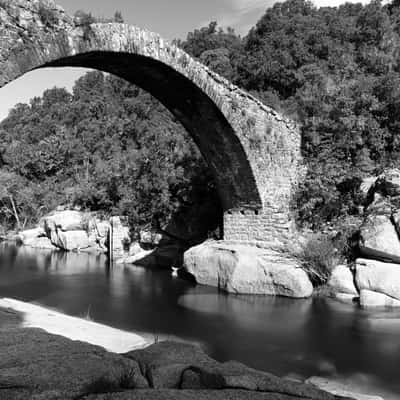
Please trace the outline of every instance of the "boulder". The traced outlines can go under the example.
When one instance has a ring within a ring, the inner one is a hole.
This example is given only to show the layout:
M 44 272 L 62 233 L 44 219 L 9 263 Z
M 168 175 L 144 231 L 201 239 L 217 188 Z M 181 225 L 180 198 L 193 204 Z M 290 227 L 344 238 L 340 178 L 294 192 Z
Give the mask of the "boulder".
M 163 238 L 163 236 L 161 234 L 149 231 L 141 231 L 140 234 L 140 243 L 150 245 L 156 246 L 159 245 L 159 244 Z
M 142 264 L 146 258 L 151 257 L 152 254 L 154 250 L 142 250 L 137 253 L 133 255 L 126 257 L 121 258 L 116 261 L 116 264 Z
M 134 256 L 139 253 L 143 251 L 143 249 L 138 242 L 135 241 L 131 243 L 129 247 L 129 256 Z
M 363 292 L 363 290 L 380 293 L 396 300 L 400 300 L 400 266 L 397 264 L 385 263 L 374 260 L 362 259 L 358 259 L 356 262 L 356 284 L 366 304 L 380 301 L 382 304 L 383 300 L 381 295 L 379 300 L 377 296 L 373 299 L 371 294 L 367 292 Z M 385 303 L 389 301 L 386 299 Z
M 359 298 L 360 306 L 364 308 L 383 307 L 400 307 L 400 300 L 390 297 L 385 294 L 378 292 L 365 289 L 361 289 Z
M 84 397 L 84 400 L 170 400 L 310 400 L 307 396 L 301 397 L 294 397 L 283 394 L 259 392 L 237 389 L 215 390 L 205 389 L 207 390 L 192 390 L 170 389 L 143 389 L 139 390 L 129 390 L 117 393 L 98 394 L 94 394 Z M 46 397 L 46 399 L 52 399 L 57 397 Z M 26 400 L 26 396 L 21 398 L 21 400 Z M 328 398 L 322 397 L 321 400 Z M 335 400 L 339 400 L 338 396 Z
M 58 249 L 53 244 L 49 238 L 45 237 L 33 237 L 23 241 L 23 244 L 30 247 L 40 249 L 44 249 L 53 250 Z
M 41 237 L 47 236 L 43 228 L 39 227 L 38 227 L 36 228 L 35 228 L 23 231 L 18 234 L 22 243 L 25 244 L 26 244 L 26 240 L 27 241 Z
M 179 388 L 185 390 L 219 389 L 217 390 L 233 389 L 273 393 L 277 395 L 292 396 L 299 399 L 304 398 L 310 399 L 334 400 L 335 396 L 321 390 L 312 385 L 296 382 L 288 379 L 280 378 L 268 373 L 255 370 L 237 362 L 231 361 L 224 363 L 220 363 L 207 356 L 199 347 L 189 344 L 169 342 L 162 342 L 140 350 L 130 352 L 124 355 L 137 362 L 144 376 L 148 378 L 150 386 L 155 389 L 170 389 Z M 279 399 L 282 397 L 273 397 Z
M 207 242 L 191 248 L 184 253 L 184 269 L 195 278 L 197 283 L 218 287 L 228 292 L 240 294 L 253 294 L 276 295 L 298 298 L 305 298 L 312 295 L 313 289 L 311 282 L 307 274 L 300 266 L 298 261 L 270 249 L 263 249 L 242 245 L 230 244 L 222 242 Z
M 372 252 L 376 251 L 380 253 L 384 253 L 388 256 L 400 257 L 400 242 L 395 227 L 392 223 L 390 217 L 383 215 L 369 215 L 364 222 L 360 230 L 360 251 L 362 255 L 369 256 Z
M 97 236 L 101 238 L 105 238 L 108 236 L 110 228 L 110 223 L 106 221 L 101 221 L 95 220 L 95 228 L 97 232 Z
M 81 231 L 75 230 L 77 231 L 69 231 L 65 232 L 61 231 L 58 231 L 58 237 L 57 246 L 64 250 L 69 251 L 84 249 L 90 247 L 89 238 L 86 231 Z
M 349 294 L 354 296 L 358 296 L 358 293 L 354 283 L 354 277 L 352 272 L 347 265 L 339 265 L 333 269 L 330 278 L 327 285 L 337 293 Z
M 114 388 L 114 390 L 122 390 L 128 388 L 144 388 L 149 387 L 146 378 L 142 376 L 139 366 L 136 362 L 120 355 L 105 351 L 103 348 L 78 341 L 74 341 L 57 335 L 51 335 L 41 329 L 23 328 L 11 328 L 7 330 L 0 330 L 0 367 L 1 371 L 0 384 L 0 399 L 57 399 L 70 400 L 84 397 L 88 393 L 98 392 L 98 388 Z M 7 387 L 11 389 L 8 397 L 6 393 Z
M 40 225 L 47 233 L 48 229 L 54 230 L 54 227 L 63 231 L 84 230 L 87 228 L 88 222 L 88 214 L 79 211 L 69 210 L 65 210 L 67 211 L 56 212 L 50 215 L 43 217 L 40 222 Z

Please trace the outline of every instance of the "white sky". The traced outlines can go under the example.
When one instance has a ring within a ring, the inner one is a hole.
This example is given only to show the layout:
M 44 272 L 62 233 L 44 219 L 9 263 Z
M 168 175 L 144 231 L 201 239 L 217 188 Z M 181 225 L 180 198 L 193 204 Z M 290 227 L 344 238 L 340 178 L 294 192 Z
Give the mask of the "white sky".
M 250 27 L 261 17 L 267 8 L 274 4 L 275 0 L 184 0 L 124 0 L 115 0 L 111 2 L 107 0 L 55 0 L 71 14 L 78 9 L 92 10 L 94 15 L 103 16 L 112 16 L 115 10 L 121 11 L 127 23 L 147 28 L 160 34 L 169 39 L 178 38 L 184 38 L 187 32 L 207 24 L 212 20 L 216 20 L 222 26 L 233 26 L 238 33 L 245 35 Z M 83 75 L 87 70 L 72 68 L 47 68 L 28 73 L 0 89 L 0 121 L 7 116 L 10 109 L 16 104 L 22 102 L 28 102 L 32 97 L 41 95 L 44 90 L 56 86 L 71 89 L 76 79 Z M 340 0 L 315 0 L 315 4 L 319 6 L 336 6 L 344 2 Z M 363 4 L 368 0 L 361 0 Z

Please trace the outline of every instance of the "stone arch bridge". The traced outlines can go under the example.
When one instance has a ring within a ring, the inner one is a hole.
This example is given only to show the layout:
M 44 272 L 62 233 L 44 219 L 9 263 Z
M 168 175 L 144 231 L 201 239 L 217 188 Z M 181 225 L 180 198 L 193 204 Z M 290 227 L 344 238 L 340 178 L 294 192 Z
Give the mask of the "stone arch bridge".
M 281 243 L 291 236 L 293 226 L 289 206 L 301 173 L 300 136 L 294 124 L 192 58 L 176 46 L 165 41 L 158 35 L 136 27 L 118 23 L 98 23 L 90 25 L 81 25 L 79 21 L 70 17 L 50 0 L 0 0 L 0 88 L 29 71 L 44 67 L 85 67 L 101 70 L 121 77 L 149 92 L 162 102 L 182 124 L 195 141 L 214 175 L 224 211 L 224 240 L 264 244 Z

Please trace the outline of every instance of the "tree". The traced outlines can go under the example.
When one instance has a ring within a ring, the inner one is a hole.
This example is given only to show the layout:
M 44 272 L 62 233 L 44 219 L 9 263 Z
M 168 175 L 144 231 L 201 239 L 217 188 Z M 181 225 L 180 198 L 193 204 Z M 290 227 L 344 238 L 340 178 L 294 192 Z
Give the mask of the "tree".
M 119 23 L 124 23 L 124 19 L 122 15 L 121 11 L 116 11 L 114 15 L 114 22 Z

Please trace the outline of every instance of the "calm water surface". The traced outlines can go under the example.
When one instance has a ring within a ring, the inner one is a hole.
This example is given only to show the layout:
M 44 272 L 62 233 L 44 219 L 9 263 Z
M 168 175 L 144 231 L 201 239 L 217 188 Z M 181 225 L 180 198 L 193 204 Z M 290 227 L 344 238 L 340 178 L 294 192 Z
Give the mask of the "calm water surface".
M 321 299 L 294 300 L 270 297 L 223 295 L 213 288 L 197 286 L 181 279 L 172 277 L 169 271 L 158 271 L 135 267 L 115 267 L 110 269 L 104 256 L 42 251 L 2 244 L 0 248 L 0 297 L 11 297 L 56 308 L 70 315 L 83 316 L 89 314 L 93 320 L 127 330 L 163 336 L 175 336 L 204 345 L 211 356 L 221 361 L 235 359 L 256 368 L 269 371 L 281 376 L 287 375 L 305 377 L 314 375 L 327 376 L 350 381 L 380 394 L 387 394 L 387 399 L 400 398 L 400 363 L 400 312 L 394 311 L 367 312 L 333 300 Z

